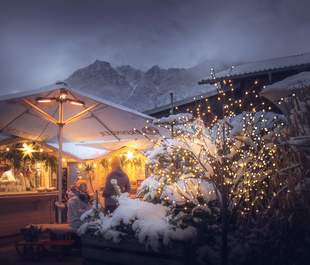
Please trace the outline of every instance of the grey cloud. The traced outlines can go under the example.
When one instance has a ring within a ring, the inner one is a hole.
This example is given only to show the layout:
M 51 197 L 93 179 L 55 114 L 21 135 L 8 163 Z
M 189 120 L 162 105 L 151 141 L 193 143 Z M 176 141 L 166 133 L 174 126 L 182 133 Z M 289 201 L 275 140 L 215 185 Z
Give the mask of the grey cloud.
M 0 5 L 0 69 L 1 89 L 17 89 L 32 88 L 65 78 L 73 71 L 97 59 L 110 61 L 113 65 L 128 64 L 145 69 L 155 64 L 165 67 L 189 67 L 207 59 L 226 61 L 245 61 L 310 51 L 310 18 L 308 12 L 310 5 L 308 0 L 230 0 L 225 1 L 197 0 L 188 1 L 176 0 L 100 0 L 74 0 L 58 1 L 36 0 L 21 1 L 11 0 L 5 1 L 1 0 Z

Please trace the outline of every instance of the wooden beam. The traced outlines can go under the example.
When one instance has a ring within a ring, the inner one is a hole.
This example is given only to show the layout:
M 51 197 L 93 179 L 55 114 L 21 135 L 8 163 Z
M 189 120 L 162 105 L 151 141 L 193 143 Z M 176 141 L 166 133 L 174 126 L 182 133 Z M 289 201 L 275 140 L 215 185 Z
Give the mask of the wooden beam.
M 31 102 L 31 101 L 27 99 L 23 99 L 23 103 L 24 102 L 31 107 L 43 117 L 44 119 L 49 121 L 56 125 L 58 124 L 58 121 L 53 117 L 49 114 L 40 108 L 36 105 Z
M 95 104 L 87 108 L 73 116 L 69 118 L 62 123 L 65 125 L 67 125 L 71 123 L 75 122 L 79 120 L 86 114 L 95 108 L 100 104 L 96 103 Z

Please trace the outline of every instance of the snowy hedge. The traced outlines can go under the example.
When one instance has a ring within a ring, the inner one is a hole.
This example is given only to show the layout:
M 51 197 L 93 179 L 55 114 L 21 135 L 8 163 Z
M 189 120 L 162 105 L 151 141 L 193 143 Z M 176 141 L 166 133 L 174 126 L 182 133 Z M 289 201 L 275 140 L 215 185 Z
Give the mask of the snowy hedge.
M 170 224 L 169 208 L 162 205 L 129 198 L 127 194 L 123 194 L 118 198 L 119 206 L 111 215 L 105 215 L 94 208 L 91 209 L 85 213 L 81 218 L 84 223 L 78 231 L 79 235 L 89 234 L 109 240 L 118 243 L 124 238 L 134 236 L 138 241 L 138 242 L 155 251 L 159 251 L 161 247 L 168 246 L 174 241 L 188 241 L 194 239 L 196 235 L 196 229 L 190 226 L 183 228 Z

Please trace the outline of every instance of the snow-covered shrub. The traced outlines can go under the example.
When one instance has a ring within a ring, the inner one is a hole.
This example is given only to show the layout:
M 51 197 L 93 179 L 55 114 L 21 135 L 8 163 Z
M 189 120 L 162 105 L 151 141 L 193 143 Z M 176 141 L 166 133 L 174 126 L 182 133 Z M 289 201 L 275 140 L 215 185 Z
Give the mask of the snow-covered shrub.
M 278 206 L 280 200 L 286 205 L 287 200 L 282 200 L 284 196 L 290 196 L 289 192 L 293 192 L 287 186 L 292 184 L 289 178 L 284 180 L 278 170 L 284 166 L 278 161 L 281 156 L 281 147 L 283 140 L 283 133 L 288 123 L 284 116 L 270 112 L 244 112 L 238 115 L 219 120 L 212 128 L 206 128 L 200 119 L 191 119 L 188 123 L 173 122 L 174 138 L 161 141 L 154 149 L 147 153 L 149 160 L 150 177 L 146 179 L 140 188 L 139 194 L 145 200 L 168 205 L 174 214 L 173 223 L 180 225 L 185 224 L 195 226 L 199 233 L 201 242 L 208 242 L 208 253 L 214 255 L 219 250 L 218 239 L 222 226 L 219 218 L 224 196 L 226 196 L 227 204 L 227 214 L 230 224 L 241 225 L 263 219 L 273 208 Z M 238 253 L 238 245 L 233 247 L 234 253 Z M 206 187 L 206 192 L 202 192 L 202 186 Z M 240 246 L 241 252 L 246 250 Z M 170 119 L 165 119 L 165 123 Z
M 196 163 L 195 159 L 188 147 L 177 141 L 173 140 L 162 141 L 162 143 L 146 154 L 149 157 L 148 166 L 151 176 L 147 177 L 141 185 L 138 191 L 138 196 L 147 201 L 158 202 L 162 202 L 166 205 L 179 206 L 185 206 L 190 204 L 194 206 L 206 205 L 208 202 L 216 199 L 216 194 L 213 184 L 207 181 L 206 176 L 209 172 L 204 172 Z
M 140 186 L 138 194 L 142 200 L 129 198 L 123 195 L 119 199 L 120 205 L 111 216 L 97 215 L 90 211 L 87 215 L 90 220 L 81 227 L 80 233 L 87 233 L 93 230 L 95 235 L 118 242 L 124 237 L 135 236 L 139 242 L 153 249 L 158 250 L 176 240 L 187 240 L 195 238 L 197 244 L 204 245 L 198 252 L 200 261 L 207 261 L 211 264 L 219 260 L 220 244 L 219 236 L 223 229 L 220 216 L 224 205 L 223 200 L 227 200 L 227 213 L 230 248 L 230 258 L 233 264 L 247 264 L 249 256 L 267 253 L 266 257 L 272 254 L 271 250 L 278 249 L 272 244 L 276 242 L 284 249 L 283 239 L 289 222 L 298 220 L 300 214 L 295 208 L 297 203 L 303 205 L 298 197 L 305 188 L 303 179 L 309 170 L 302 172 L 306 167 L 300 164 L 300 150 L 289 142 L 297 139 L 287 135 L 287 121 L 284 116 L 269 112 L 244 112 L 238 115 L 220 120 L 211 128 L 206 128 L 201 120 L 183 114 L 171 117 L 156 123 L 166 126 L 173 124 L 174 135 L 173 139 L 162 139 L 151 151 L 147 152 L 149 177 Z M 284 228 L 278 229 L 277 224 L 281 224 Z M 94 215 L 98 217 L 94 220 L 90 219 Z
M 277 154 L 277 144 L 280 138 L 281 131 L 287 123 L 285 116 L 269 112 L 243 112 L 241 114 L 218 121 L 212 128 L 207 129 L 201 119 L 195 119 L 189 114 L 178 114 L 156 121 L 157 124 L 174 124 L 174 138 L 162 140 L 155 148 L 146 154 L 148 158 L 149 177 L 142 184 L 138 192 L 139 196 L 145 200 L 155 202 L 160 202 L 175 208 L 182 207 L 182 210 L 187 212 L 196 207 L 207 206 L 209 202 L 216 200 L 221 201 L 221 195 L 224 185 L 230 196 L 229 209 L 243 215 L 257 213 L 268 208 L 274 194 L 280 187 L 274 185 L 270 180 L 277 170 L 275 161 Z
M 204 226 L 203 230 L 208 230 L 206 234 L 211 235 L 209 227 L 205 222 L 207 218 L 209 224 L 214 223 L 214 219 L 218 219 L 218 205 L 216 204 L 217 194 L 214 184 L 206 178 L 212 173 L 206 171 L 197 164 L 197 161 L 190 148 L 181 141 L 174 139 L 169 139 L 162 142 L 147 154 L 148 158 L 148 168 L 151 175 L 145 179 L 138 190 L 138 197 L 146 201 L 154 203 L 159 203 L 168 207 L 171 217 L 169 222 L 178 227 L 192 226 L 199 230 L 201 226 Z
M 86 221 L 80 228 L 78 232 L 81 235 L 88 233 L 118 243 L 124 238 L 129 237 L 135 237 L 140 243 L 153 250 L 158 252 L 163 246 L 168 246 L 175 241 L 188 241 L 194 239 L 196 236 L 196 230 L 193 226 L 181 227 L 171 224 L 169 213 L 170 212 L 169 208 L 160 204 L 155 204 L 144 201 L 129 198 L 127 194 L 122 194 L 118 199 L 119 205 L 112 215 L 106 215 L 100 214 L 94 219 Z M 85 219 L 94 216 L 95 209 L 91 209 L 81 217 Z
M 295 106 L 288 117 L 268 112 L 247 112 L 219 121 L 211 130 L 212 139 L 217 142 L 217 149 L 222 161 L 218 163 L 212 163 L 215 175 L 225 175 L 225 179 L 221 178 L 217 182 L 225 181 L 228 192 L 229 216 L 228 240 L 229 250 L 229 263 L 237 264 L 306 264 L 305 260 L 309 260 L 308 248 L 310 231 L 307 224 L 310 220 L 309 201 L 309 166 L 308 162 L 309 146 L 308 120 L 310 108 L 307 104 L 309 97 L 303 95 L 298 97 L 297 93 L 288 101 Z M 206 244 L 198 250 L 200 261 L 215 264 L 220 260 L 220 244 Z M 220 170 L 226 166 L 225 172 Z M 223 139 L 227 140 L 223 146 Z

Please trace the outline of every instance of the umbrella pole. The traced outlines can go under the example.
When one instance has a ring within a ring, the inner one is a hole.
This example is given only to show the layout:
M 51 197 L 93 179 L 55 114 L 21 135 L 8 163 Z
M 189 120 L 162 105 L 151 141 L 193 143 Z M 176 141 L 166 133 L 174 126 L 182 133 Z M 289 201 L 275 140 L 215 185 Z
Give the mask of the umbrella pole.
M 62 202 L 62 180 L 63 176 L 62 167 L 62 143 L 63 139 L 62 135 L 63 131 L 63 125 L 59 125 L 58 132 L 58 141 L 59 145 L 58 152 L 58 201 L 60 206 Z M 58 207 L 58 223 L 62 223 L 62 211 L 61 207 Z
M 63 136 L 64 116 L 64 110 L 63 101 L 60 100 L 59 105 L 59 111 L 58 130 L 58 142 L 59 146 L 58 151 L 58 198 L 59 206 L 63 205 L 62 204 L 62 199 L 63 183 L 63 179 L 62 160 L 62 154 Z M 58 207 L 58 223 L 62 224 L 62 207 Z

